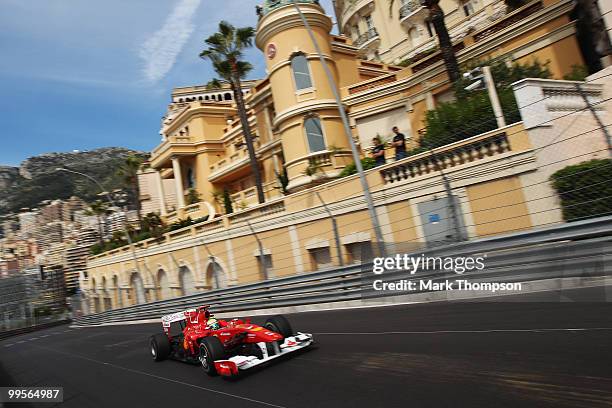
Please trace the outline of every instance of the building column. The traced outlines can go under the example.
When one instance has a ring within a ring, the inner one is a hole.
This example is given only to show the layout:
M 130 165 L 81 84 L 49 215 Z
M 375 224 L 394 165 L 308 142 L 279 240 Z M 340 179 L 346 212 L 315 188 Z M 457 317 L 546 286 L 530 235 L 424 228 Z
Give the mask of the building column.
M 183 185 L 181 170 L 180 162 L 178 157 L 172 157 L 172 163 L 175 182 L 175 186 L 178 206 L 180 210 L 185 207 L 185 202 L 184 198 Z
M 163 180 L 159 171 L 156 171 L 157 184 L 159 195 L 160 214 L 161 216 L 165 216 L 167 215 L 167 211 L 165 199 L 165 194 L 163 186 Z

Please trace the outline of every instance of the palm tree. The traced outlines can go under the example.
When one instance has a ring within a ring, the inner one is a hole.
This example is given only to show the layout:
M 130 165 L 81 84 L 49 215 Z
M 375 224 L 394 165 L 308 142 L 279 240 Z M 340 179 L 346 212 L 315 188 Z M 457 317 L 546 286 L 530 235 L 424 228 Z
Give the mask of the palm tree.
M 101 217 L 102 215 L 106 215 L 108 211 L 108 204 L 100 200 L 97 200 L 90 204 L 89 205 L 89 209 L 85 210 L 85 214 L 90 216 L 95 215 L 97 219 L 100 248 L 104 247 L 104 238 L 103 240 L 104 233 L 103 233 Z
M 138 181 L 138 172 L 140 169 L 144 160 L 141 156 L 135 155 L 129 155 L 117 170 L 117 174 L 121 177 L 126 188 L 130 189 L 134 198 L 140 228 L 142 228 L 142 221 L 140 197 L 140 187 Z
M 225 21 L 220 21 L 219 26 L 219 31 L 206 39 L 205 44 L 209 47 L 200 53 L 200 57 L 211 61 L 214 69 L 221 78 L 230 85 L 233 92 L 239 115 L 246 145 L 248 150 L 252 172 L 254 176 L 259 204 L 265 202 L 261 175 L 253 144 L 253 139 L 248 121 L 244 99 L 242 93 L 241 81 L 253 68 L 250 63 L 242 60 L 244 50 L 252 45 L 255 30 L 251 27 L 237 28 Z M 210 86 L 220 87 L 221 82 L 215 79 L 209 82 Z
M 444 13 L 439 4 L 439 0 L 416 0 L 429 11 L 429 15 L 427 19 L 432 25 L 438 37 L 439 46 L 449 79 L 453 83 L 457 82 L 460 78 L 460 71 L 458 63 L 452 44 L 449 33 L 444 20 Z M 389 4 L 390 12 L 395 0 L 388 0 Z

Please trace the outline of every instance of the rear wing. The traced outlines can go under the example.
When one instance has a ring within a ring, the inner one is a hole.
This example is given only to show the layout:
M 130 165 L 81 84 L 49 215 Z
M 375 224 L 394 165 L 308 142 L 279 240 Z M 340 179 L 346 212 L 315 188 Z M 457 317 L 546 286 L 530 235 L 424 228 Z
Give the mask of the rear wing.
M 169 328 L 172 322 L 182 321 L 187 319 L 186 313 L 189 312 L 195 311 L 195 309 L 190 309 L 183 311 L 174 313 L 167 315 L 165 315 L 161 317 L 162 325 L 164 328 Z

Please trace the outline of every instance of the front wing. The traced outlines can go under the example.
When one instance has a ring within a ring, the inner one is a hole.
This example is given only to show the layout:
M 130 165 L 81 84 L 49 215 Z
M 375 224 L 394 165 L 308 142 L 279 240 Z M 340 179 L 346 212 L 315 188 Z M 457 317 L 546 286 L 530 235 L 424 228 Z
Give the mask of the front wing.
M 246 356 L 240 355 L 234 356 L 226 360 L 218 360 L 214 362 L 217 373 L 224 376 L 238 375 L 239 371 L 243 371 L 277 358 L 304 348 L 309 346 L 314 342 L 312 334 L 298 332 L 296 335 L 285 338 L 282 344 L 275 343 L 271 343 L 274 347 L 273 353 L 269 353 L 265 342 L 257 343 L 262 352 L 263 358 L 259 358 L 254 356 Z

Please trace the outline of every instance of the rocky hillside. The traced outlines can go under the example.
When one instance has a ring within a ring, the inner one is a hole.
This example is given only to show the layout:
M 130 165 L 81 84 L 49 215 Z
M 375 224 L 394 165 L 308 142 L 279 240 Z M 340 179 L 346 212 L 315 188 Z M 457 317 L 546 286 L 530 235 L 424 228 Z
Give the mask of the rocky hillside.
M 87 200 L 93 200 L 99 192 L 99 188 L 85 178 L 67 173 L 57 173 L 56 168 L 61 167 L 85 173 L 99 180 L 106 189 L 111 190 L 121 187 L 122 181 L 116 174 L 117 169 L 128 156 L 135 154 L 146 155 L 145 153 L 123 148 L 110 147 L 81 152 L 63 153 L 50 153 L 32 157 L 22 162 L 19 168 L 0 166 L 0 215 L 17 211 L 22 208 L 32 208 L 37 206 L 41 201 L 53 199 L 64 199 L 74 195 Z

